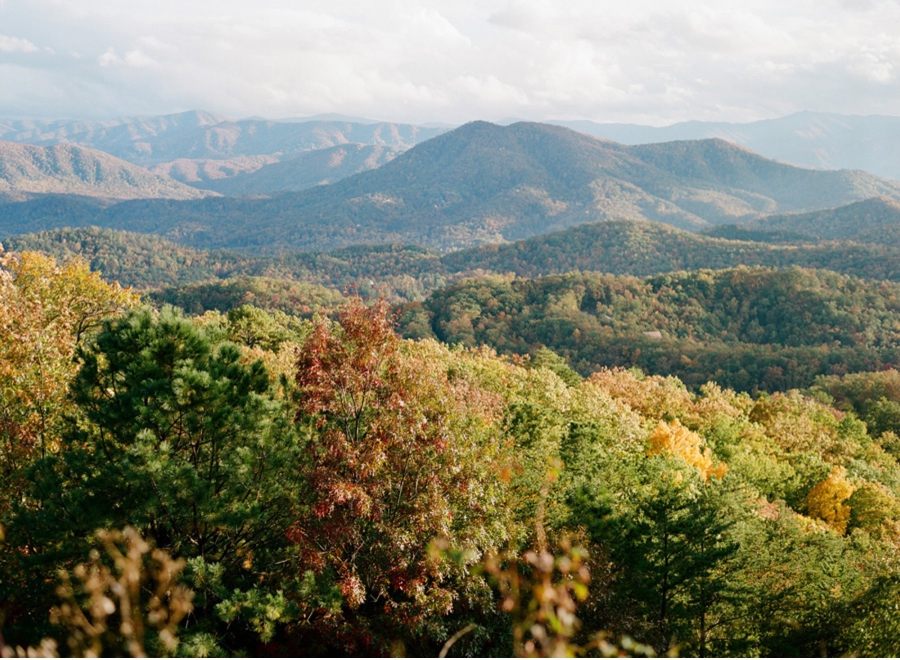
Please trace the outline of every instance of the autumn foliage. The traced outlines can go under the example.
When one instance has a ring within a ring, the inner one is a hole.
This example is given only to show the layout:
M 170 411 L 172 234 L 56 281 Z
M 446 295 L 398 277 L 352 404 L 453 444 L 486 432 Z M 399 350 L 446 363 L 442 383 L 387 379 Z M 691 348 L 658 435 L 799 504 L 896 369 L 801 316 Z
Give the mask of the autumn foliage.
M 711 451 L 708 447 L 702 450 L 703 439 L 696 433 L 681 425 L 680 421 L 676 420 L 671 423 L 660 422 L 649 438 L 650 448 L 647 452 L 648 456 L 659 454 L 668 454 L 680 458 L 697 469 L 704 480 L 709 481 L 710 477 L 722 478 L 727 471 L 727 466 L 723 464 L 714 465 Z
M 842 466 L 835 466 L 826 479 L 814 486 L 807 496 L 806 501 L 807 510 L 811 516 L 823 521 L 836 532 L 840 534 L 845 534 L 851 515 L 851 508 L 847 502 L 855 490 L 853 486 L 847 478 L 847 470 Z
M 135 305 L 139 297 L 132 292 L 105 282 L 82 261 L 58 264 L 51 258 L 35 252 L 3 253 L 0 246 L 0 472 L 9 474 L 22 468 L 32 456 L 43 454 L 55 444 L 58 425 L 67 406 L 66 392 L 78 366 L 72 360 L 78 340 L 105 317 Z M 0 493 L 0 514 L 3 510 L 5 494 Z
M 894 373 L 828 377 L 812 391 L 742 394 L 711 382 L 694 388 L 673 377 L 608 367 L 582 379 L 564 355 L 529 343 L 507 358 L 490 348 L 400 339 L 385 303 L 367 307 L 358 298 L 315 318 L 247 305 L 194 318 L 170 307 L 119 311 L 136 303 L 133 294 L 103 282 L 85 268 L 26 253 L 3 257 L 0 281 L 0 642 L 3 652 L 56 652 L 63 648 L 100 655 L 154 653 L 184 656 L 365 655 L 457 656 L 670 654 L 708 656 L 897 655 L 900 651 L 897 552 L 900 547 L 900 402 Z M 459 326 L 477 338 L 486 327 L 474 308 L 501 313 L 516 291 L 507 277 L 503 297 L 469 297 L 459 302 Z M 561 313 L 601 307 L 560 288 L 552 307 Z M 561 317 L 546 329 L 565 339 L 580 330 Z M 623 298 L 613 321 L 634 306 Z
M 442 617 L 485 596 L 484 581 L 469 579 L 465 586 L 458 580 L 484 551 L 499 544 L 507 535 L 499 481 L 494 464 L 502 443 L 495 424 L 501 403 L 497 397 L 454 375 L 428 353 L 396 338 L 384 305 L 369 309 L 356 300 L 344 309 L 337 324 L 319 319 L 298 355 L 298 421 L 309 430 L 306 471 L 310 498 L 288 534 L 301 552 L 303 568 L 317 572 L 330 571 L 336 576 L 348 612 L 377 606 L 389 622 L 416 627 L 429 617 Z M 461 551 L 456 563 L 443 553 L 427 551 L 431 541 Z

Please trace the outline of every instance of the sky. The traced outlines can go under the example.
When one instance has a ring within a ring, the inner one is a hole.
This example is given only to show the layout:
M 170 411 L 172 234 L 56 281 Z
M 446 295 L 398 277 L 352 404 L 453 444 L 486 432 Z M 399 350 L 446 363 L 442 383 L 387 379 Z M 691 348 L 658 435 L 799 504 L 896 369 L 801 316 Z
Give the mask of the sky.
M 873 0 L 705 0 L 674 3 L 655 0 L 427 0 L 281 0 L 0 0 L 0 117 L 100 119 L 204 109 L 235 118 L 254 116 L 278 118 L 334 113 L 391 121 L 462 123 L 473 119 L 586 120 L 662 125 L 688 120 L 744 122 L 777 117 L 804 110 L 839 113 L 900 115 L 900 2 Z

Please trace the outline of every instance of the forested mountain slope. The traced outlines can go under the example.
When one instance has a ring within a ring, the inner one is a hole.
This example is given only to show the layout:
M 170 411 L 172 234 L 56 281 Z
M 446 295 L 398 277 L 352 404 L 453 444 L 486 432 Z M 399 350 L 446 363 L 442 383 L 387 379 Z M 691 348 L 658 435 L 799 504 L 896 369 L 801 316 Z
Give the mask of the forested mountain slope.
M 770 216 L 748 222 L 745 227 L 750 230 L 759 230 L 784 233 L 818 239 L 835 240 L 852 240 L 857 242 L 883 245 L 900 246 L 900 202 L 894 199 L 878 197 L 835 208 L 805 213 Z
M 714 271 L 679 272 L 647 278 L 579 273 L 531 279 L 495 277 L 467 280 L 433 293 L 425 302 L 408 305 L 401 324 L 408 337 L 431 336 L 452 344 L 487 345 L 507 353 L 532 353 L 545 345 L 564 357 L 584 375 L 603 367 L 639 367 L 653 374 L 675 375 L 696 388 L 708 381 L 743 390 L 778 390 L 810 386 L 818 375 L 876 370 L 900 363 L 900 284 L 871 282 L 824 271 L 789 269 L 742 268 Z
M 476 121 L 416 146 L 378 169 L 344 179 L 332 185 L 266 199 L 211 199 L 187 203 L 139 201 L 116 205 L 90 217 L 47 217 L 45 228 L 88 224 L 164 235 L 195 247 L 223 247 L 247 250 L 323 250 L 363 243 L 401 242 L 448 249 L 524 238 L 602 219 L 649 219 L 693 229 L 770 213 L 828 207 L 877 195 L 900 198 L 900 185 L 860 172 L 819 172 L 777 163 L 720 140 L 631 147 L 600 141 L 560 127 L 525 123 L 504 127 Z M 18 214 L 29 212 L 27 206 L 4 209 L 3 233 L 14 234 Z
M 97 150 L 66 144 L 44 147 L 0 141 L 0 194 L 11 196 L 27 194 L 69 194 L 122 200 L 142 198 L 197 199 L 211 195 L 162 176 L 158 175 Z

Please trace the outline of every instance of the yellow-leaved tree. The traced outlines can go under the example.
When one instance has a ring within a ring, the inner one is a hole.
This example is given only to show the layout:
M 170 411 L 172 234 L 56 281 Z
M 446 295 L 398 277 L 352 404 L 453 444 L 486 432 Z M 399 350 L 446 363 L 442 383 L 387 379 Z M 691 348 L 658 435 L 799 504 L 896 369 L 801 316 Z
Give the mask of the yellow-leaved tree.
M 708 482 L 711 476 L 722 478 L 729 468 L 723 463 L 714 466 L 711 450 L 707 447 L 701 450 L 703 439 L 700 435 L 683 426 L 677 419 L 669 423 L 663 421 L 658 424 L 649 438 L 650 447 L 647 452 L 648 456 L 659 454 L 668 454 L 678 457 L 698 469 L 703 479 Z
M 851 508 L 847 502 L 855 490 L 854 486 L 846 477 L 846 469 L 842 466 L 834 466 L 826 479 L 814 486 L 806 498 L 806 507 L 809 515 L 826 523 L 833 530 L 842 536 L 846 532 L 851 513 Z
M 129 289 L 105 282 L 82 261 L 59 264 L 52 258 L 36 252 L 4 253 L 0 245 L 0 480 L 0 517 L 17 490 L 15 481 L 32 458 L 53 450 L 56 442 L 56 427 L 67 404 L 66 391 L 77 369 L 73 359 L 76 345 L 83 335 L 107 316 L 137 304 L 140 298 Z

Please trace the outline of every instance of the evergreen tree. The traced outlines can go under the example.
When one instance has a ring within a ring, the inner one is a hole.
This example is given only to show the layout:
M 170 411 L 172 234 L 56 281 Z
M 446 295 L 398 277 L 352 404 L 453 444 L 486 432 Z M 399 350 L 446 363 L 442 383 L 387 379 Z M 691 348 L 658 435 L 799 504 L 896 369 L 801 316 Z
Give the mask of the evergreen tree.
M 265 589 L 289 588 L 290 581 L 279 581 L 272 569 L 283 557 L 294 497 L 299 487 L 299 444 L 282 404 L 269 395 L 269 377 L 261 362 L 244 362 L 240 349 L 167 308 L 157 315 L 146 308 L 106 323 L 98 336 L 78 351 L 81 365 L 71 390 L 79 411 L 63 434 L 61 454 L 41 461 L 34 472 L 34 497 L 41 505 L 35 512 L 25 512 L 9 527 L 12 542 L 64 558 L 82 555 L 94 530 L 133 527 L 173 556 L 187 559 L 197 593 L 197 615 L 203 630 L 217 630 L 213 607 L 224 600 L 232 612 L 255 607 L 247 598 L 248 589 L 265 601 Z M 230 634 L 228 645 L 253 643 Z M 46 563 L 48 556 L 33 558 Z

